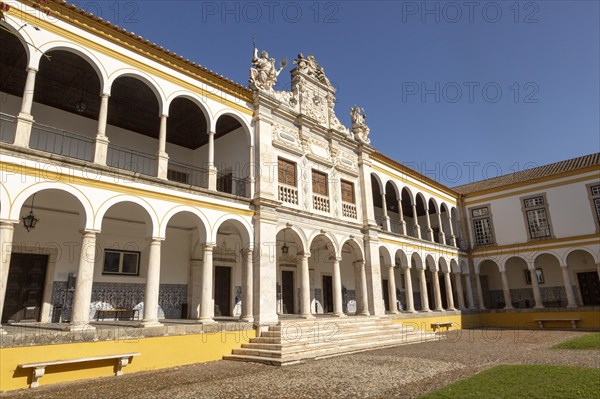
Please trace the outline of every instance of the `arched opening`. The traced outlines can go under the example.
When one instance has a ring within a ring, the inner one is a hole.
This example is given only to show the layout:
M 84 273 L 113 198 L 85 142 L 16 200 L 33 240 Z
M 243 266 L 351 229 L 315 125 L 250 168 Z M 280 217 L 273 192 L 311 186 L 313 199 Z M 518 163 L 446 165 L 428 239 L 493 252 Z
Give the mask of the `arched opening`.
M 276 306 L 278 315 L 293 314 L 299 313 L 301 308 L 299 294 L 301 282 L 301 276 L 299 264 L 302 260 L 301 257 L 305 255 L 305 251 L 303 242 L 298 233 L 291 228 L 283 228 L 276 234 L 276 248 L 275 246 L 277 270 L 276 288 L 277 302 Z M 316 297 L 316 309 L 322 311 L 322 298 L 320 302 Z
M 415 287 L 418 287 L 417 276 L 414 269 L 409 269 L 410 265 L 406 253 L 400 249 L 396 251 L 394 258 L 394 266 L 397 270 L 398 279 L 396 280 L 397 292 L 399 291 L 398 299 L 400 308 L 410 312 L 414 312 L 414 305 L 416 301 L 415 292 Z
M 205 114 L 198 104 L 185 97 L 177 97 L 171 103 L 169 109 L 169 116 L 167 120 L 166 151 L 169 156 L 167 176 L 168 180 L 197 187 L 208 188 L 208 156 L 206 147 L 208 143 L 208 122 Z
M 216 124 L 214 150 L 214 161 L 217 172 L 217 176 L 216 187 L 217 191 L 243 197 L 250 197 L 250 183 L 251 171 L 253 167 L 251 164 L 251 145 L 249 133 L 236 117 L 226 114 L 224 114 L 217 119 Z M 209 146 L 205 146 L 207 152 Z
M 455 284 L 452 284 L 450 269 L 448 264 L 444 258 L 440 257 L 438 261 L 438 267 L 439 273 L 438 273 L 442 306 L 443 309 L 448 310 L 454 310 L 457 300 L 455 290 Z
M 55 189 L 47 189 L 36 192 L 23 201 L 19 214 L 21 222 L 14 226 L 13 245 L 8 272 L 8 278 L 5 295 L 0 302 L 1 322 L 68 322 L 71 318 L 71 307 L 75 287 L 73 283 L 78 271 L 82 241 L 81 229 L 86 225 L 87 217 L 85 208 L 77 197 L 66 191 Z M 28 231 L 22 218 L 26 217 L 30 214 L 38 220 L 34 227 Z
M 105 132 L 110 141 L 107 154 L 107 165 L 140 174 L 156 176 L 158 167 L 156 157 L 160 127 L 160 109 L 159 100 L 156 94 L 151 88 L 149 83 L 136 76 L 125 75 L 117 78 L 112 84 L 108 110 L 108 125 Z
M 9 26 L 2 24 L 2 29 L 0 29 L 0 100 L 2 104 L 0 111 L 0 142 L 13 143 L 15 138 L 16 126 L 16 116 L 20 113 L 22 99 L 27 75 L 26 68 L 27 68 L 28 58 L 24 43 L 19 38 L 16 34 L 7 32 L 5 29 L 12 30 Z
M 344 313 L 359 315 L 368 315 L 368 304 L 364 257 L 358 243 L 352 240 L 344 242 L 341 249 L 342 258 L 340 264 L 341 276 L 343 309 Z
M 386 221 L 383 206 L 383 190 L 379 180 L 373 172 L 371 175 L 371 184 L 374 213 L 375 221 L 379 227 L 385 230 L 386 225 Z
M 402 206 L 403 218 L 406 224 L 406 234 L 410 236 L 418 238 L 415 228 L 416 220 L 413 211 L 413 199 L 412 195 L 408 189 L 404 187 L 401 192 Z
M 426 202 L 424 197 L 422 193 L 417 193 L 415 197 L 416 209 L 416 223 L 420 228 L 420 238 L 425 240 L 429 240 L 429 233 L 427 229 L 428 225 L 427 220 L 427 213 Z
M 568 302 L 559 260 L 555 255 L 548 253 L 544 253 L 537 256 L 534 261 L 536 272 L 541 278 L 537 281 L 540 281 L 540 291 L 543 303 L 545 307 L 566 307 Z
M 41 59 L 36 79 L 32 112 L 35 122 L 32 128 L 29 146 L 35 149 L 79 159 L 91 161 L 93 157 L 93 144 L 96 133 L 100 104 L 101 81 L 96 70 L 85 58 L 74 52 L 65 50 L 50 50 Z
M 242 282 L 244 282 L 243 276 L 244 268 L 249 268 L 248 261 L 244 262 L 242 254 L 244 249 L 248 247 L 249 233 L 243 225 L 239 221 L 231 220 L 227 220 L 218 227 L 217 234 L 216 246 L 213 252 L 214 282 L 213 293 L 215 318 L 223 318 L 232 317 L 239 318 L 242 314 L 242 308 L 243 290 L 253 289 Z
M 438 208 L 437 202 L 431 197 L 428 202 L 428 210 L 431 227 L 432 230 L 431 235 L 431 241 L 438 243 L 445 243 L 441 239 L 443 235 L 440 234 L 443 233 L 441 223 L 440 214 Z
M 488 309 L 501 309 L 506 306 L 503 294 L 503 288 L 499 265 L 495 262 L 491 260 L 485 260 L 480 263 L 479 271 L 480 270 L 479 276 L 480 280 L 484 305 Z
M 596 306 L 600 305 L 600 286 L 599 277 L 600 271 L 594 258 L 587 250 L 577 249 L 570 252 L 566 258 L 568 269 L 571 274 L 573 283 L 577 288 L 577 299 L 578 303 L 584 306 Z
M 516 308 L 527 308 L 534 307 L 536 303 L 535 298 L 531 272 L 528 268 L 527 262 L 522 257 L 514 256 L 506 260 L 504 268 L 506 272 L 507 279 L 510 285 L 509 287 L 512 301 L 512 306 Z M 545 285 L 543 268 L 536 266 L 537 283 L 541 290 Z
M 462 234 L 460 226 L 459 213 L 458 213 L 456 208 L 452 207 L 450 211 L 452 229 L 455 236 L 456 246 L 461 248 L 462 249 L 463 248 L 465 244 L 463 238 L 462 239 Z
M 440 291 L 442 284 L 440 281 L 441 277 L 436 263 L 434 259 L 430 254 L 425 257 L 425 271 L 427 287 L 428 300 L 430 309 L 439 311 L 443 310 L 441 304 L 441 296 Z M 440 301 L 437 301 L 436 295 L 440 295 L 439 297 Z
M 400 266 L 396 266 L 396 263 L 392 261 L 390 253 L 386 247 L 381 246 L 379 249 L 379 255 L 380 273 L 382 277 L 382 293 L 385 309 L 387 311 L 391 313 L 397 313 L 401 308 L 398 299 L 401 291 L 398 288 L 398 283 L 401 281 Z
M 169 300 L 159 303 L 167 319 L 191 318 L 196 319 L 200 318 L 201 287 L 203 250 L 206 242 L 206 227 L 197 215 L 188 211 L 183 211 L 174 215 L 168 220 L 165 233 L 165 239 L 162 245 L 162 259 L 169 259 L 161 267 L 160 275 L 161 291 L 169 296 Z
M 415 308 L 421 311 L 426 312 L 430 311 L 430 306 L 428 290 L 427 283 L 427 278 L 425 270 L 425 265 L 420 255 L 415 252 L 411 256 L 411 268 L 417 276 L 417 284 L 412 286 L 414 291 L 415 291 Z M 418 291 L 419 295 L 416 295 Z
M 165 302 L 165 296 L 159 295 L 161 270 L 160 265 L 167 259 L 160 249 L 161 241 L 149 240 L 154 228 L 149 208 L 131 200 L 125 200 L 111 205 L 102 216 L 101 232 L 97 236 L 97 259 L 94 274 L 94 281 L 91 306 L 93 311 L 109 309 L 132 309 L 137 311 L 136 318 L 152 321 L 165 318 L 171 311 L 169 302 Z M 172 311 L 181 315 L 181 308 L 177 307 Z M 145 313 L 146 303 L 151 303 Z M 176 303 L 182 303 L 180 298 Z M 127 291 L 126 295 L 120 294 Z M 158 269 L 153 267 L 159 265 Z
M 399 210 L 399 200 L 397 190 L 395 185 L 389 180 L 386 184 L 386 188 L 385 192 L 386 202 L 387 214 L 390 220 L 390 231 L 396 233 L 402 233 L 402 227 L 400 219 Z
M 444 242 L 441 243 L 447 245 L 452 245 L 452 240 L 451 240 L 453 233 L 453 229 L 450 229 L 450 213 L 445 203 L 441 203 L 440 208 L 440 217 L 442 225 L 441 226 L 441 232 L 444 233 Z

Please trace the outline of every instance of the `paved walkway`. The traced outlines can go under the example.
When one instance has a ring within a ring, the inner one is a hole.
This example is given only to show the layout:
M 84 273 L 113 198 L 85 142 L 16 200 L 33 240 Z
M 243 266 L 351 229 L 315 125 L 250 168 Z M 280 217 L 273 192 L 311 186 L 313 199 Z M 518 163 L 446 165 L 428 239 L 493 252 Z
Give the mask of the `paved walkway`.
M 220 361 L 153 372 L 147 372 L 83 382 L 50 386 L 1 395 L 0 398 L 99 398 L 277 398 L 399 398 L 414 397 L 499 364 L 547 364 L 576 365 L 600 368 L 600 353 L 596 351 L 569 351 L 548 349 L 551 345 L 584 334 L 580 332 L 564 331 L 465 330 L 460 332 L 450 332 L 445 338 L 438 341 L 371 351 L 280 368 L 258 364 Z

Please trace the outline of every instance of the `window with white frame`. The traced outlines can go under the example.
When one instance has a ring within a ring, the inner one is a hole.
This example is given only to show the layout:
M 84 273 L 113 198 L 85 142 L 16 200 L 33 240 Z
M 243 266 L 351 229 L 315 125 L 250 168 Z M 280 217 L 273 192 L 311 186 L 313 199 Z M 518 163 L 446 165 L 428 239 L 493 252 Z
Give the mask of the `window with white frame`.
M 600 228 L 600 184 L 595 184 L 597 185 L 593 185 L 589 186 L 590 198 L 594 210 L 595 220 L 598 229 L 599 226 Z
M 473 229 L 475 237 L 475 241 L 476 245 L 480 246 L 485 245 L 489 245 L 494 243 L 494 239 L 493 232 L 490 215 L 489 206 L 487 206 L 471 209 L 471 214 L 473 222 Z
M 102 274 L 109 275 L 130 275 L 135 276 L 139 275 L 140 252 L 136 251 L 129 251 L 109 249 L 105 249 L 104 254 L 104 261 Z
M 547 203 L 544 195 L 539 195 L 537 196 L 523 199 L 523 204 L 530 237 L 532 239 L 551 237 L 550 221 L 549 221 Z

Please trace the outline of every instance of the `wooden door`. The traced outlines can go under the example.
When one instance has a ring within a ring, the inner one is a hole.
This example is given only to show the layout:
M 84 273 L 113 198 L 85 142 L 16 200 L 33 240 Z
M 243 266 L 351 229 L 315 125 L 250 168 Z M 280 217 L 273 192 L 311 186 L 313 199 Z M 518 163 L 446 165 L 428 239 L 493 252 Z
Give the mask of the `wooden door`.
M 294 271 L 285 271 L 285 269 L 282 273 L 282 295 L 283 309 L 283 313 L 287 314 L 291 314 L 295 313 L 294 310 Z
M 323 276 L 323 313 L 333 313 L 333 293 L 332 276 Z
M 40 321 L 40 317 L 46 273 L 48 261 L 48 255 L 44 255 L 13 253 L 11 257 L 3 312 L 2 322 L 12 321 L 16 322 L 23 321 Z
M 231 268 L 229 267 L 215 266 L 215 288 L 214 292 L 215 302 L 215 316 L 231 316 Z
M 585 306 L 595 306 L 600 305 L 600 284 L 597 272 L 593 271 L 594 272 L 585 272 L 577 273 L 578 281 L 584 307 Z

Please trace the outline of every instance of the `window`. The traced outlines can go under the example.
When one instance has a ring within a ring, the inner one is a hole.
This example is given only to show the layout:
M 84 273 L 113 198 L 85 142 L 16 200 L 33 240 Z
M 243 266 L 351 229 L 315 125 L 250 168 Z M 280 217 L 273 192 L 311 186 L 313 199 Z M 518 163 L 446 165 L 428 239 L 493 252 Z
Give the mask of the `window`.
M 278 178 L 279 184 L 283 184 L 291 186 L 296 186 L 297 179 L 296 176 L 296 163 L 286 160 L 282 158 L 278 158 Z
M 230 171 L 230 173 L 219 174 L 217 181 L 217 191 L 231 194 L 234 192 L 232 191 L 233 185 L 233 175 Z
M 526 221 L 529 231 L 530 238 L 533 239 L 551 237 L 552 233 L 551 232 L 547 206 L 547 202 L 544 195 L 539 195 L 523 199 L 523 205 L 525 212 Z
M 535 271 L 537 277 L 537 281 L 540 285 L 544 283 L 544 279 L 543 272 L 541 268 L 536 268 Z M 532 283 L 531 278 L 531 274 L 529 269 L 525 269 L 524 271 L 526 284 L 531 285 Z
M 355 202 L 354 186 L 352 182 L 341 180 L 341 184 L 342 200 L 344 202 L 354 204 Z
M 103 274 L 135 275 L 134 276 L 139 275 L 139 268 L 140 252 L 134 251 L 127 251 L 107 249 L 104 252 L 104 257 Z
M 168 168 L 167 175 L 167 179 L 171 181 L 177 182 L 179 183 L 188 184 L 189 179 L 189 175 L 187 173 L 175 170 L 169 169 Z
M 590 200 L 592 205 L 594 217 L 594 221 L 596 225 L 596 231 L 600 232 L 600 184 L 595 184 L 593 185 L 589 185 L 587 186 L 589 190 L 588 192 Z
M 327 174 L 314 170 L 312 170 L 312 186 L 313 194 L 318 194 L 324 196 L 328 196 L 328 179 Z
M 490 216 L 489 208 L 488 206 L 482 207 L 471 210 L 471 214 L 473 219 L 473 228 L 475 237 L 475 241 L 476 245 L 480 246 L 485 245 L 489 245 L 494 243 L 493 231 Z

